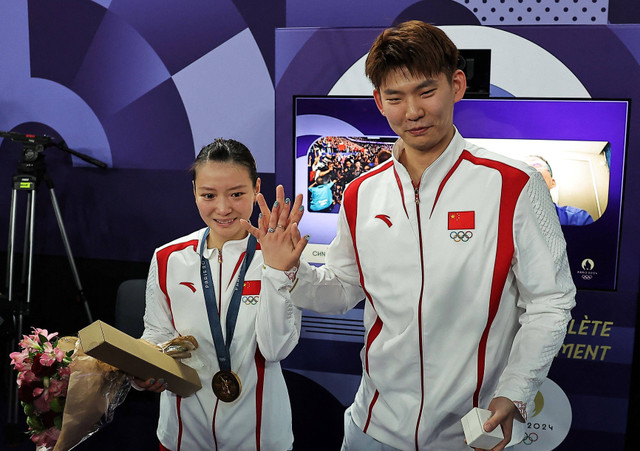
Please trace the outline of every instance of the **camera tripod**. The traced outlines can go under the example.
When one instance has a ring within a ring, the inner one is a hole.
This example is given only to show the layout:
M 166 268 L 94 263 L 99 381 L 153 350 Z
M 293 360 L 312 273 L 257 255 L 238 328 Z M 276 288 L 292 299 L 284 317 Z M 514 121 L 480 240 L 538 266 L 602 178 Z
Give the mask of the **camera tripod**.
M 37 189 L 43 180 L 46 184 L 49 191 L 52 205 L 77 291 L 78 298 L 83 304 L 89 323 L 93 321 L 90 309 L 77 270 L 61 215 L 52 180 L 48 174 L 43 152 L 48 147 L 55 146 L 99 167 L 106 167 L 106 164 L 68 148 L 64 142 L 56 143 L 48 136 L 23 135 L 15 132 L 0 132 L 0 136 L 23 144 L 23 159 L 18 163 L 17 172 L 12 179 L 12 188 L 9 231 L 9 241 L 7 251 L 7 270 L 6 279 L 8 304 L 13 316 L 13 327 L 15 334 L 11 344 L 13 350 L 22 338 L 24 317 L 30 315 L 30 308 L 32 292 L 32 277 L 36 198 Z M 14 267 L 16 216 L 18 196 L 20 192 L 26 193 L 26 220 L 24 240 L 21 281 L 25 288 L 24 299 L 17 300 L 14 285 L 15 272 Z M 16 426 L 18 417 L 18 387 L 11 383 L 8 399 L 9 410 L 7 426 Z

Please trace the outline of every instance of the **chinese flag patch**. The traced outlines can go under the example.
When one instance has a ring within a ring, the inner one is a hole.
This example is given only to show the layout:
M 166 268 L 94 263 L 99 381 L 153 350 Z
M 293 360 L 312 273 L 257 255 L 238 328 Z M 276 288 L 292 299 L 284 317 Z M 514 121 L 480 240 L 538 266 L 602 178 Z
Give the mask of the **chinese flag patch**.
M 448 230 L 475 229 L 475 211 L 459 211 L 457 212 L 448 212 Z
M 245 295 L 259 295 L 260 293 L 261 285 L 261 281 L 259 280 L 252 280 L 248 281 L 244 281 L 243 289 L 242 294 Z

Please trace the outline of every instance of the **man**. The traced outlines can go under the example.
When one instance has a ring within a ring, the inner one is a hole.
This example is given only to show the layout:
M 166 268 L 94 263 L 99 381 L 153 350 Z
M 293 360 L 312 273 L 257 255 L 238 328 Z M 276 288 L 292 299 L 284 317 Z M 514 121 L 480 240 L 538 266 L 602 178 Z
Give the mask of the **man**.
M 577 207 L 571 206 L 560 206 L 554 203 L 559 220 L 561 225 L 580 226 L 590 224 L 594 222 L 590 214 L 586 211 Z M 556 184 L 551 167 L 547 160 L 538 155 L 532 155 L 527 158 L 527 163 L 542 175 L 549 190 L 551 190 L 556 187 Z
M 414 20 L 384 31 L 375 41 L 366 60 L 366 72 L 375 87 L 374 95 L 377 106 L 399 138 L 394 147 L 392 158 L 349 184 L 345 190 L 336 237 L 328 249 L 325 266 L 317 268 L 301 261 L 296 275 L 289 269 L 295 266 L 304 244 L 286 233 L 296 230 L 295 224 L 284 229 L 287 219 L 277 207 L 270 213 L 260 198 L 264 222 L 251 232 L 260 238 L 266 266 L 262 283 L 290 293 L 295 305 L 324 313 L 346 312 L 364 298 L 365 343 L 361 353 L 363 375 L 353 403 L 346 411 L 343 450 L 467 450 L 460 420 L 474 405 L 494 412 L 483 428 L 488 432 L 501 425 L 505 439 L 493 449 L 500 450 L 510 441 L 514 422 L 521 425 L 533 408 L 533 400 L 564 337 L 575 294 L 565 252 L 565 244 L 549 193 L 540 175 L 530 167 L 465 142 L 453 125 L 453 105 L 462 98 L 466 88 L 465 74 L 457 68 L 459 52 L 442 30 Z
M 362 167 L 362 164 L 360 160 L 356 160 L 354 166 L 353 174 L 353 178 L 355 178 L 361 175 L 364 171 Z

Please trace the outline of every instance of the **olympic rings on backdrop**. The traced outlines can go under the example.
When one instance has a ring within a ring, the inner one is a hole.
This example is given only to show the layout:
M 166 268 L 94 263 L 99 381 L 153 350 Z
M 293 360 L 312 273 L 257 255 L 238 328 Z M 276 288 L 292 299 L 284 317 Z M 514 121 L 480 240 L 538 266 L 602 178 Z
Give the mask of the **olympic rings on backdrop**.
M 538 440 L 538 435 L 534 432 L 533 432 L 529 434 L 525 432 L 525 436 L 523 440 L 523 444 L 528 445 L 530 445 Z
M 466 242 L 468 241 L 472 238 L 473 234 L 471 231 L 452 231 L 450 234 L 450 238 L 454 240 L 454 242 Z

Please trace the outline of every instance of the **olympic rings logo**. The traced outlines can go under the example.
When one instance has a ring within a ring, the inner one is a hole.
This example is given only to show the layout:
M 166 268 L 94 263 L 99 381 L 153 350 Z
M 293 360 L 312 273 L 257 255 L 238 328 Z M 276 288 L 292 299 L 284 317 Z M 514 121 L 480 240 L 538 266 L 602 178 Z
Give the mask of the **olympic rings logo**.
M 583 279 L 584 280 L 590 280 L 594 277 L 592 275 L 588 274 L 584 274 L 581 276 Z
M 455 242 L 466 242 L 470 240 L 474 234 L 470 231 L 452 231 L 450 234 L 450 238 Z
M 525 436 L 523 440 L 523 444 L 528 445 L 530 445 L 538 440 L 538 435 L 534 432 L 530 433 L 525 433 Z
M 259 295 L 257 296 L 252 296 L 248 295 L 242 297 L 243 302 L 247 305 L 255 305 L 258 303 L 259 299 Z

